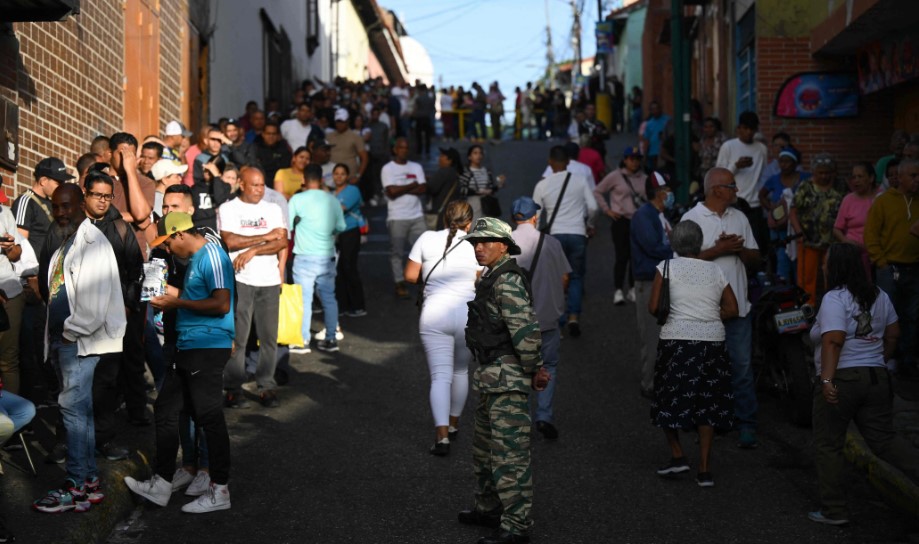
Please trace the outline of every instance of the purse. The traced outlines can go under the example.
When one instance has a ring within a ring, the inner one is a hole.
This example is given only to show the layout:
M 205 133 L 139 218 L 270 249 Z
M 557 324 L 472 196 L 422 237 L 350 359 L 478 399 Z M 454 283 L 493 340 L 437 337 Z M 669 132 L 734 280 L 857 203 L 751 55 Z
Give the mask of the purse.
M 484 195 L 480 197 L 480 202 L 483 216 L 487 217 L 500 218 L 502 213 L 500 204 L 497 198 L 492 195 Z
M 658 302 L 656 314 L 657 322 L 658 326 L 663 326 L 667 321 L 670 311 L 669 264 L 670 258 L 665 261 L 662 277 L 662 282 Z

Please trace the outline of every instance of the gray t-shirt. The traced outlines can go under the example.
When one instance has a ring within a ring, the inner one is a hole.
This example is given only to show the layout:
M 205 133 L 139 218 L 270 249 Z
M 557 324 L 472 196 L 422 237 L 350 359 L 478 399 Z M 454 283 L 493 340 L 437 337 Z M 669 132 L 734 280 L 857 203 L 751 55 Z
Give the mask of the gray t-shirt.
M 531 272 L 531 287 L 534 309 L 541 331 L 558 329 L 558 321 L 566 309 L 563 276 L 571 272 L 571 268 L 559 241 L 553 237 L 546 234 L 537 264 L 537 270 Z M 539 240 L 540 232 L 531 224 L 525 223 L 517 226 L 512 235 L 514 240 L 521 249 L 521 254 L 513 257 L 521 268 L 530 269 Z

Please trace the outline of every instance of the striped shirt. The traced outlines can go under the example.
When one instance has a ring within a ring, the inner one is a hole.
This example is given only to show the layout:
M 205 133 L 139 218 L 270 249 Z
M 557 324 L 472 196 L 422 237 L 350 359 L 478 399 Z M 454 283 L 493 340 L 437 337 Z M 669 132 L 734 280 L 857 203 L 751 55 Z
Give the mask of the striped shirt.
M 51 199 L 40 197 L 30 189 L 19 196 L 15 201 L 11 209 L 15 217 L 17 227 L 28 232 L 28 239 L 36 255 L 40 255 L 52 223 L 51 212 Z
M 226 289 L 230 291 L 230 307 L 234 308 L 235 284 L 233 267 L 228 255 L 218 244 L 207 243 L 192 256 L 186 271 L 185 284 L 180 299 L 187 300 L 203 300 L 209 298 L 214 290 Z M 231 348 L 235 335 L 234 313 L 230 311 L 222 315 L 207 315 L 180 308 L 177 313 L 178 350 L 220 348 Z

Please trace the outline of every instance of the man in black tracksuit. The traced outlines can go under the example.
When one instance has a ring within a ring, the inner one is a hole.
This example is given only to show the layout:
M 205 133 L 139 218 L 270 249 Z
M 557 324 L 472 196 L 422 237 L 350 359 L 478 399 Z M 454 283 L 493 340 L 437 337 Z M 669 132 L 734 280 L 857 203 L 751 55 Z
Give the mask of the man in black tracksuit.
M 123 351 L 102 356 L 94 373 L 93 391 L 96 439 L 99 451 L 109 459 L 119 459 L 127 456 L 127 451 L 111 445 L 117 427 L 115 412 L 120 404 L 119 393 L 123 393 L 131 424 L 144 425 L 151 423 L 146 412 L 147 397 L 144 374 L 145 362 L 143 340 L 146 317 L 146 304 L 140 302 L 140 285 L 142 280 L 144 256 L 130 226 L 122 219 L 121 212 L 112 205 L 114 180 L 104 173 L 92 172 L 85 179 L 86 211 L 89 220 L 104 234 L 111 245 L 118 265 L 120 281 L 127 319 L 127 328 L 123 342 Z

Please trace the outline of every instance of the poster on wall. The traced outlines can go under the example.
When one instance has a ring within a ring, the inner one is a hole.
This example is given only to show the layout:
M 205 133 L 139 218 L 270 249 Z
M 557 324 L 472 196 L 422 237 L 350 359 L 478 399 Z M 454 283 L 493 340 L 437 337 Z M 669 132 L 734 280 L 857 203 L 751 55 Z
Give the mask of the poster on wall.
M 796 74 L 788 78 L 780 88 L 776 96 L 774 114 L 779 117 L 790 118 L 803 118 L 810 119 L 856 117 L 859 113 L 859 88 L 857 74 L 845 72 L 807 72 Z
M 602 21 L 596 23 L 595 30 L 597 46 L 597 54 L 613 53 L 613 21 Z
M 881 90 L 911 79 L 919 77 L 919 67 L 917 63 L 915 47 L 917 45 L 915 37 L 909 35 L 875 43 L 858 52 L 858 69 L 859 85 L 862 93 L 866 94 Z

